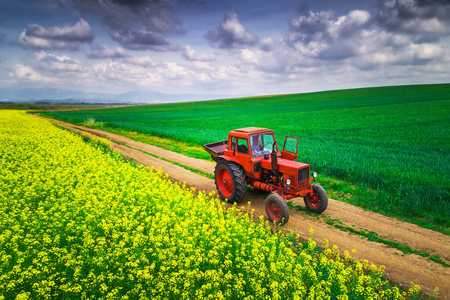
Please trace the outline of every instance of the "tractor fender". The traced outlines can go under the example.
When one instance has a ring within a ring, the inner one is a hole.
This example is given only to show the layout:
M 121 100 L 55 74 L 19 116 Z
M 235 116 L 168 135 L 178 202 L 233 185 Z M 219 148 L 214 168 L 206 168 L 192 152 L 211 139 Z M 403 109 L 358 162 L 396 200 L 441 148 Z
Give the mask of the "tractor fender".
M 225 155 L 215 157 L 217 158 L 216 162 L 218 162 L 224 160 L 231 162 L 232 162 L 238 165 L 243 169 L 244 169 L 247 175 L 248 176 L 253 177 L 255 176 L 249 174 L 252 174 L 252 168 L 250 164 L 243 165 L 241 160 L 239 158 L 231 156 Z
M 218 162 L 224 160 L 236 163 L 236 164 L 241 165 L 238 160 L 234 157 L 233 157 L 222 155 L 215 157 L 217 158 L 216 162 Z

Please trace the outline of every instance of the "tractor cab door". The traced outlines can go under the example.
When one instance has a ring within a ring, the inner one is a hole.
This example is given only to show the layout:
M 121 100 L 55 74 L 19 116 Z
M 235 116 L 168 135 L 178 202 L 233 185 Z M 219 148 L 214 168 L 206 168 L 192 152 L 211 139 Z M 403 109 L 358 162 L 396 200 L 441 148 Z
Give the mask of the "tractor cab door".
M 290 160 L 295 160 L 298 156 L 298 138 L 289 136 L 286 136 L 282 152 L 282 158 Z
M 234 153 L 234 157 L 238 160 L 234 161 L 239 164 L 243 167 L 246 172 L 251 172 L 252 168 L 248 141 L 247 139 L 241 138 L 232 137 L 232 150 Z

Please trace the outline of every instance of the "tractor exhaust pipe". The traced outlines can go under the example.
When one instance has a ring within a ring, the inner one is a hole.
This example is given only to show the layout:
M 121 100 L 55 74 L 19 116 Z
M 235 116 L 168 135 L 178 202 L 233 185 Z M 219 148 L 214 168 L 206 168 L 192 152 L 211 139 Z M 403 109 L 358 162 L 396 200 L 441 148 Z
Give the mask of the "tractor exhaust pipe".
M 257 189 L 259 189 L 270 192 L 273 191 L 273 187 L 272 185 L 257 181 L 254 181 L 252 184 L 253 187 Z

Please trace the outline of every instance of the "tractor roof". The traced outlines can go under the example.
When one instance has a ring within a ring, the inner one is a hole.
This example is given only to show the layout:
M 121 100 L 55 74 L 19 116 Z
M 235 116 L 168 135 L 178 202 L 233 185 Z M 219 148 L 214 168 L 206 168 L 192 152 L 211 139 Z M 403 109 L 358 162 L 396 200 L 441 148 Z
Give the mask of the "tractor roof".
M 235 129 L 229 133 L 230 135 L 235 136 L 241 138 L 246 138 L 250 135 L 253 134 L 264 133 L 272 130 L 270 130 L 266 128 L 252 127 L 248 127 L 246 128 Z
M 268 129 L 266 128 L 252 127 L 248 127 L 246 128 L 242 128 L 233 130 L 236 132 L 253 133 L 267 131 Z

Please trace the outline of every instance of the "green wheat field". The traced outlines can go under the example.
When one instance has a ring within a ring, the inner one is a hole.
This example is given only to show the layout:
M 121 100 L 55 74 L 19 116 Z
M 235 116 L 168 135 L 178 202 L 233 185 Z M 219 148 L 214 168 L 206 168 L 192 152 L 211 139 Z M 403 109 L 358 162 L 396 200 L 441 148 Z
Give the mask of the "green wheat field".
M 238 128 L 253 126 L 273 129 L 277 135 L 278 143 L 282 144 L 285 135 L 298 136 L 300 142 L 298 160 L 307 163 L 325 179 L 331 179 L 362 191 L 345 200 L 361 207 L 422 224 L 430 224 L 447 233 L 450 226 L 449 168 L 450 162 L 450 84 L 437 84 L 354 89 L 297 94 L 158 105 L 138 106 L 107 109 L 46 112 L 46 116 L 81 124 L 89 119 L 101 125 L 102 129 L 121 129 L 199 145 L 226 139 L 229 131 Z M 338 185 L 330 188 L 339 189 Z

